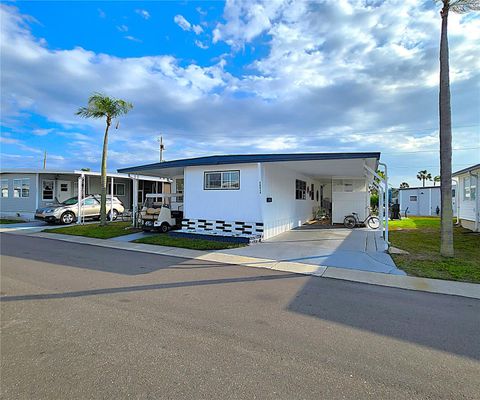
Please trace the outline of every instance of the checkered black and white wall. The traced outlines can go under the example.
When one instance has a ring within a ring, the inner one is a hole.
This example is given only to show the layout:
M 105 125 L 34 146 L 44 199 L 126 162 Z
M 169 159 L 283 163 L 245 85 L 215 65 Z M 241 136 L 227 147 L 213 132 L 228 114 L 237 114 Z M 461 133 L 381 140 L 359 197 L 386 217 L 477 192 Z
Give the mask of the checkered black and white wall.
M 222 231 L 226 233 L 243 234 L 258 234 L 263 235 L 264 228 L 263 223 L 248 222 L 240 221 L 207 220 L 201 219 L 184 219 L 182 222 L 182 230 L 186 231 L 190 230 L 215 231 Z

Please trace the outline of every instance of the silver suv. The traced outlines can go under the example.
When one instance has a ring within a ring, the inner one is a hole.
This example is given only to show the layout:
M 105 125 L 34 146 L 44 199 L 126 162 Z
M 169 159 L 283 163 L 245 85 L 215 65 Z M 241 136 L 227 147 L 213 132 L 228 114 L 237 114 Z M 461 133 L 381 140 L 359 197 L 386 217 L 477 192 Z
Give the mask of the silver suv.
M 69 224 L 76 221 L 78 212 L 78 197 L 73 197 L 61 203 L 56 203 L 46 207 L 37 209 L 35 215 L 35 219 L 43 220 L 48 223 L 55 223 L 59 222 L 63 224 Z M 82 210 L 83 216 L 87 219 L 98 219 L 100 216 L 100 195 L 95 194 L 93 195 L 87 195 L 82 201 Z M 113 198 L 113 210 L 112 214 L 113 220 L 117 220 L 117 215 L 124 212 L 124 205 L 115 195 Z M 110 219 L 110 206 L 111 196 L 107 196 L 107 203 L 108 219 Z

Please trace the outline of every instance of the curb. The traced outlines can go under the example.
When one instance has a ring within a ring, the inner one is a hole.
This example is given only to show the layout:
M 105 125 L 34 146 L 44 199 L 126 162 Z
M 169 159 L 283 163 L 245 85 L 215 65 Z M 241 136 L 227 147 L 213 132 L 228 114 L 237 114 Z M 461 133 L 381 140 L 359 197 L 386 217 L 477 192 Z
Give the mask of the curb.
M 125 242 L 116 241 L 109 239 L 97 239 L 78 236 L 40 232 L 25 234 L 30 236 L 109 248 L 192 259 L 258 268 L 263 268 L 272 270 L 355 282 L 410 290 L 480 299 L 480 284 L 407 276 L 387 274 L 343 268 L 323 266 L 287 261 L 282 261 L 241 256 L 222 253 L 218 251 L 209 252 L 172 247 Z

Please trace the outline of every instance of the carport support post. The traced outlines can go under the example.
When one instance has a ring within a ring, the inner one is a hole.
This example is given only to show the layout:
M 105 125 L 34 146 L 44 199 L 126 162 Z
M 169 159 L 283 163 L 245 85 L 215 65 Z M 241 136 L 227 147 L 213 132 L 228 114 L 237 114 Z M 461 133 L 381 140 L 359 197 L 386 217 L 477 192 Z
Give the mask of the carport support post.
M 82 208 L 81 206 L 83 198 L 82 199 L 83 189 L 83 174 L 78 177 L 77 199 L 78 199 L 77 224 L 81 224 L 82 218 Z
M 385 236 L 384 233 L 384 191 L 380 184 L 378 185 L 379 193 L 379 197 L 378 195 L 379 201 L 379 217 L 381 224 L 381 228 L 383 236 Z
M 389 244 L 389 226 L 388 228 L 389 220 L 389 206 L 388 185 L 388 174 L 387 165 L 384 163 L 379 162 L 379 165 L 382 165 L 384 168 L 384 180 L 383 178 L 385 189 L 385 240 L 387 244 L 388 246 Z
M 364 164 L 364 168 L 379 180 L 378 186 L 382 193 L 379 199 L 379 204 L 381 213 L 379 217 L 382 225 L 382 231 L 383 229 L 383 223 L 382 221 L 384 215 L 385 219 L 384 237 L 387 247 L 389 246 L 388 236 L 388 224 L 389 210 L 388 189 L 388 185 L 387 164 L 379 162 L 378 164 L 384 166 L 384 177 L 382 177 L 375 171 L 371 169 L 368 165 Z M 385 213 L 383 213 L 383 202 L 385 199 Z M 384 184 L 384 189 L 381 188 L 381 182 L 385 183 Z
M 110 221 L 113 221 L 113 204 L 114 186 L 114 179 L 112 175 L 111 180 L 111 190 L 110 209 Z
M 132 213 L 132 225 L 133 227 L 137 227 L 137 220 L 138 200 L 138 179 L 134 177 L 132 177 L 132 194 L 133 198 Z

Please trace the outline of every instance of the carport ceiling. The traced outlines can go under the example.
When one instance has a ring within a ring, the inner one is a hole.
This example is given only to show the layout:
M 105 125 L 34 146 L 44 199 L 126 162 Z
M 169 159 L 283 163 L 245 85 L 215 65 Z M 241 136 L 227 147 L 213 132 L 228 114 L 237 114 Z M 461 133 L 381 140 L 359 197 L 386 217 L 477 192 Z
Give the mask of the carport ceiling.
M 342 177 L 354 178 L 356 177 L 361 178 L 365 177 L 366 173 L 364 165 L 368 165 L 371 169 L 376 170 L 377 159 L 343 159 L 341 160 L 321 160 L 299 161 L 278 162 L 274 163 L 277 166 L 288 168 L 294 171 L 310 177 L 319 179 L 323 178 Z

